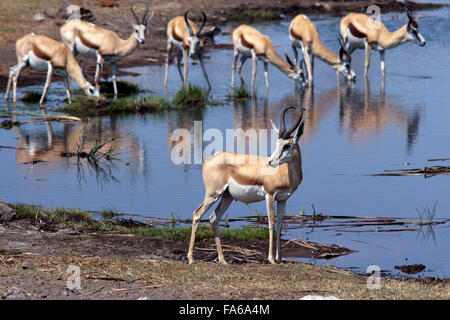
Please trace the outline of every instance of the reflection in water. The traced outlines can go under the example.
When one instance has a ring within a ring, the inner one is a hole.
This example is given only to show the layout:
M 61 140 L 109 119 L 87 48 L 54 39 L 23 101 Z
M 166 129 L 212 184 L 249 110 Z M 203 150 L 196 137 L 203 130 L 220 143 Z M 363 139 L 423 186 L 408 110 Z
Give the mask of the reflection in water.
M 367 136 L 375 134 L 379 135 L 386 128 L 389 123 L 393 123 L 405 130 L 407 138 L 407 152 L 411 153 L 418 132 L 420 120 L 420 109 L 416 108 L 410 109 L 393 102 L 394 98 L 385 95 L 384 86 L 382 86 L 379 95 L 371 95 L 370 84 L 368 79 L 365 80 L 365 92 L 364 94 L 357 91 L 351 86 L 345 84 L 340 88 L 338 88 L 339 93 L 340 123 L 343 132 L 349 136 L 351 140 L 363 142 L 367 141 Z

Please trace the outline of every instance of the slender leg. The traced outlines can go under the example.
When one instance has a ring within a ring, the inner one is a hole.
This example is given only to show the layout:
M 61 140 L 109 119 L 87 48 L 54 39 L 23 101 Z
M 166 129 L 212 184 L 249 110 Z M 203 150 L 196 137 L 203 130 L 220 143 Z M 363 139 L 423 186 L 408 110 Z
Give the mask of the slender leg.
M 276 263 L 274 259 L 273 258 L 273 235 L 275 218 L 274 215 L 274 198 L 273 194 L 267 194 L 266 197 L 266 202 L 268 218 L 269 232 L 269 248 L 268 259 L 271 264 L 275 264 Z
M 167 87 L 168 71 L 169 64 L 171 51 L 172 51 L 172 45 L 170 41 L 169 41 L 167 45 L 167 55 L 165 63 L 165 69 L 164 84 L 164 88 L 166 88 Z
M 8 101 L 9 99 L 10 88 L 12 83 L 12 79 L 14 78 L 16 73 L 18 69 L 18 65 L 14 65 L 16 66 L 11 67 L 9 72 L 9 76 L 8 80 L 7 87 L 5 95 L 5 100 Z
M 70 80 L 68 76 L 69 75 L 65 75 L 64 77 L 66 86 L 67 87 L 66 92 L 69 105 L 71 102 L 71 89 Z
M 193 214 L 193 218 L 191 236 L 189 249 L 188 254 L 189 264 L 193 264 L 195 261 L 193 255 L 194 246 L 195 242 L 195 236 L 198 224 L 202 217 L 209 209 L 213 204 L 219 200 L 220 196 L 221 195 L 210 195 L 206 194 L 204 200 L 200 206 L 195 210 Z
M 181 70 L 181 63 L 183 59 L 183 52 L 181 51 L 179 51 L 176 57 L 176 61 L 175 59 L 177 69 L 179 73 L 181 80 L 182 83 L 184 83 L 184 79 L 183 72 Z
M 117 97 L 118 93 L 117 87 L 116 76 L 116 64 L 117 63 L 113 62 L 111 64 L 111 69 L 112 77 L 114 92 L 114 96 Z
M 241 57 L 239 61 L 239 63 L 237 67 L 241 82 L 241 85 L 245 84 L 244 83 L 244 79 L 242 73 L 242 69 L 243 65 L 247 59 L 247 57 L 243 55 L 241 55 Z
M 199 60 L 202 71 L 205 78 L 208 84 L 208 88 L 211 89 L 211 85 L 205 68 L 203 59 L 202 55 L 199 55 Z
M 228 208 L 232 202 L 233 198 L 227 190 L 222 196 L 221 200 L 218 206 L 214 211 L 210 218 L 210 220 L 215 237 L 215 241 L 219 259 L 219 263 L 223 264 L 227 264 L 227 263 L 224 257 L 218 231 L 218 225 L 223 214 Z
M 304 58 L 307 70 L 308 76 L 308 81 L 311 85 L 313 81 L 313 76 L 312 72 L 311 65 L 309 58 L 308 51 L 306 46 L 302 45 L 303 58 Z
M 26 67 L 27 63 L 25 59 L 24 60 L 18 67 L 15 71 L 15 73 L 13 76 L 12 83 L 13 81 L 13 102 L 15 105 L 16 101 L 16 97 L 17 81 L 19 77 L 22 70 Z
M 53 74 L 53 67 L 50 62 L 48 62 L 48 66 L 47 77 L 43 93 L 39 103 L 41 104 L 39 105 L 43 105 L 44 100 L 51 82 L 51 81 Z
M 311 71 L 313 75 L 314 73 L 314 62 L 315 58 L 314 55 L 311 54 L 310 56 L 311 64 Z
M 264 61 L 264 73 L 266 84 L 266 90 L 270 89 L 269 88 L 269 84 L 268 67 L 268 62 L 266 61 Z
M 293 44 L 291 44 L 292 50 L 293 48 L 294 56 L 294 65 L 297 65 L 298 61 L 298 52 L 296 46 Z
M 385 51 L 383 50 L 381 51 L 380 52 L 380 60 L 382 77 L 384 80 L 385 76 Z
M 103 59 L 101 55 L 97 52 L 97 60 L 95 76 L 95 85 L 97 90 L 100 90 L 100 84 L 101 70 L 103 66 Z
M 252 93 L 254 92 L 254 88 L 256 75 L 257 71 L 257 57 L 254 51 L 252 51 L 252 61 L 253 65 L 252 74 L 252 80 L 251 85 L 252 89 Z
M 368 70 L 370 65 L 370 45 L 365 40 L 365 52 L 366 56 L 365 65 L 365 71 L 364 75 L 366 78 L 368 74 Z
M 233 54 L 232 72 L 231 79 L 231 88 L 234 88 L 234 84 L 235 70 L 236 66 L 239 56 L 239 51 L 236 49 L 234 49 Z
M 183 49 L 184 68 L 184 75 L 183 88 L 185 88 L 187 80 L 188 66 L 188 54 L 186 49 Z
M 277 201 L 277 211 L 276 232 L 276 237 L 277 235 L 276 244 L 276 257 L 275 259 L 278 264 L 281 261 L 280 252 L 281 229 L 282 227 L 283 219 L 285 211 L 285 207 L 286 201 Z

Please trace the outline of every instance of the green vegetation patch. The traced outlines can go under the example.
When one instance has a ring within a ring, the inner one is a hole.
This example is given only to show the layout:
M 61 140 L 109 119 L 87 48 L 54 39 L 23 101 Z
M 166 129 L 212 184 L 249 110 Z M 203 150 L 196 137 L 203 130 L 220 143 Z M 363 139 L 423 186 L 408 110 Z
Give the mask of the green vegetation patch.
M 258 9 L 246 9 L 248 10 L 234 12 L 234 13 L 230 15 L 229 20 L 236 21 L 240 21 L 255 22 L 259 21 L 278 20 L 282 18 L 280 13 L 268 10 Z
M 118 95 L 123 96 L 135 95 L 136 94 L 142 91 L 138 85 L 137 84 L 122 80 L 116 80 Z M 113 82 L 111 81 L 105 81 L 100 83 L 100 92 L 103 94 L 109 95 L 113 95 L 114 93 Z
M 188 86 L 179 90 L 175 95 L 171 103 L 176 106 L 190 106 L 188 107 L 197 106 L 205 106 L 208 102 L 208 92 L 204 89 L 198 86 L 189 84 Z

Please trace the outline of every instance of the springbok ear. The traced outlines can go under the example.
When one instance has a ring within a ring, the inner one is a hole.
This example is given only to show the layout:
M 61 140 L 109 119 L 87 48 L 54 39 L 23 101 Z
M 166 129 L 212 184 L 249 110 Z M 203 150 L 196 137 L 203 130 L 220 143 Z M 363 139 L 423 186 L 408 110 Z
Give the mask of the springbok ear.
M 210 30 L 210 31 L 202 33 L 199 37 L 199 38 L 206 39 L 210 39 L 213 43 L 215 42 L 214 37 L 220 33 L 221 31 L 221 29 L 215 26 Z
M 147 26 L 152 19 L 153 19 L 155 13 L 154 9 L 151 14 L 146 20 L 147 21 L 143 21 L 145 26 Z
M 305 122 L 306 121 L 302 120 L 297 130 L 295 137 L 295 143 L 299 143 L 298 142 L 304 131 Z
M 125 19 L 127 20 L 130 25 L 134 28 L 134 24 L 135 25 L 133 21 L 126 15 L 128 14 L 124 14 Z
M 270 120 L 271 126 L 273 130 L 277 133 L 278 136 L 279 134 L 279 130 L 276 126 L 273 120 L 271 118 Z

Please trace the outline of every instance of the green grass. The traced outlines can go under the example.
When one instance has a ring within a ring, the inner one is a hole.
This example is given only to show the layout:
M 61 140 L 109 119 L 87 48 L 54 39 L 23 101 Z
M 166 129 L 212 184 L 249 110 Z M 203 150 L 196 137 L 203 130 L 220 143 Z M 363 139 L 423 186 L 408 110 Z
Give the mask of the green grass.
M 207 104 L 208 100 L 208 96 L 207 91 L 202 88 L 198 86 L 189 84 L 188 86 L 179 90 L 175 95 L 172 101 L 172 105 L 183 106 L 190 106 L 188 107 L 197 106 L 203 106 Z
M 420 211 L 417 207 L 416 210 L 416 211 L 420 220 L 420 223 L 423 224 L 433 224 L 435 215 L 436 213 L 437 202 L 436 200 L 432 209 L 431 209 L 427 206 L 422 205 L 422 209 Z
M 277 12 L 267 10 L 259 9 L 247 9 L 247 10 L 235 12 L 229 18 L 229 20 L 236 21 L 243 21 L 254 22 L 258 21 L 277 20 L 281 19 L 281 14 Z
M 79 209 L 73 208 L 69 209 L 61 207 L 55 209 L 47 208 L 37 205 L 8 204 L 16 213 L 15 219 L 32 219 L 39 223 L 45 223 L 51 225 L 53 229 L 72 228 L 79 231 L 83 230 L 101 232 L 117 232 L 149 237 L 162 240 L 171 240 L 185 242 L 189 242 L 191 235 L 191 227 L 157 226 L 152 226 L 141 222 L 128 219 L 121 219 L 117 218 L 117 214 L 114 210 L 110 209 L 103 210 L 100 214 L 101 220 L 94 219 L 89 213 Z M 252 241 L 267 240 L 269 236 L 267 228 L 244 227 L 242 228 L 220 228 L 219 233 L 223 239 L 229 239 L 247 241 Z M 212 227 L 208 224 L 202 224 L 197 227 L 196 240 L 199 241 L 210 240 L 214 238 Z
M 117 83 L 117 87 L 118 95 L 123 96 L 134 95 L 140 92 L 142 92 L 142 90 L 137 84 L 122 80 L 117 80 L 116 83 Z M 103 94 L 109 95 L 113 95 L 114 94 L 113 83 L 112 81 L 105 81 L 100 83 L 100 92 Z
M 241 85 L 240 87 L 236 88 L 232 88 L 232 94 L 227 96 L 227 98 L 233 100 L 233 99 L 240 100 L 246 100 L 251 98 L 252 96 L 250 92 L 245 86 L 246 85 Z

